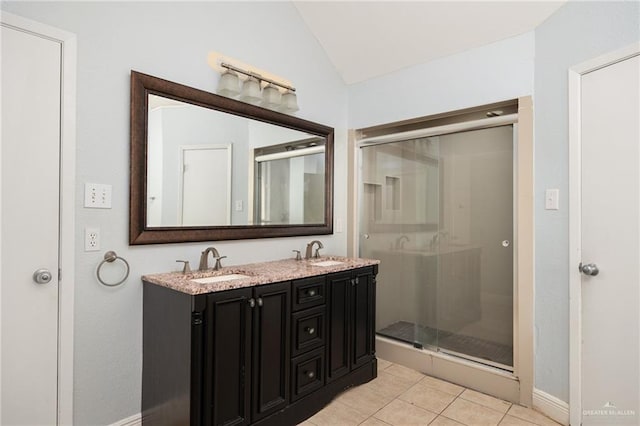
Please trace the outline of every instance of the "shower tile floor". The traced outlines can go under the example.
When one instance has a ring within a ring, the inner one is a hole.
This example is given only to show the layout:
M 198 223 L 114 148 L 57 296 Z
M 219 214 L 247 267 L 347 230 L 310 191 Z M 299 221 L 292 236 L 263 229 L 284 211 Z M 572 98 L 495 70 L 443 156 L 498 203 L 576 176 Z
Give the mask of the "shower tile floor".
M 378 377 L 369 383 L 353 388 L 341 394 L 322 410 L 300 425 L 305 426 L 347 426 L 351 425 L 382 426 L 428 425 L 433 426 L 489 426 L 493 425 L 508 426 L 537 426 L 558 425 L 556 422 L 533 410 L 474 391 L 424 374 L 400 365 L 378 359 Z
M 441 348 L 463 354 L 468 354 L 478 358 L 484 359 L 508 366 L 513 366 L 513 352 L 512 347 L 505 345 L 470 336 L 448 332 L 438 332 L 438 330 L 431 327 L 416 325 L 410 322 L 403 321 L 399 321 L 388 326 L 378 331 L 377 334 L 412 344 L 416 342 L 421 343 L 425 346 L 432 342 Z

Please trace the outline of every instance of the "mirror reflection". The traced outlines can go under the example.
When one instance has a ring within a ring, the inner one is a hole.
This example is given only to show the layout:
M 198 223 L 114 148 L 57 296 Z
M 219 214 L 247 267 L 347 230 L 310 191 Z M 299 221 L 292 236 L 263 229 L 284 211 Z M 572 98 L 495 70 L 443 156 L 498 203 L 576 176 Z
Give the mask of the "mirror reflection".
M 255 168 L 255 213 L 256 223 L 263 225 L 301 223 L 305 224 L 322 223 L 324 219 L 325 148 L 323 139 L 315 137 L 307 140 L 279 145 L 274 147 L 258 148 L 254 150 Z
M 147 139 L 146 228 L 310 224 L 325 224 L 325 154 L 326 138 L 296 130 L 215 110 L 153 94 L 148 94 Z

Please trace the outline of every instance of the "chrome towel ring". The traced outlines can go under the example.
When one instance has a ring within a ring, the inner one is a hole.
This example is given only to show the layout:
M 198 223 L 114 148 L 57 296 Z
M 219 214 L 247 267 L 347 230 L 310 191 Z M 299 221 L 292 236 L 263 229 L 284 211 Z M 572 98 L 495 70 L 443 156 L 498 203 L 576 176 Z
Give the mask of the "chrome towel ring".
M 114 251 L 107 251 L 104 256 L 104 260 L 100 262 L 97 268 L 96 273 L 97 278 L 101 284 L 112 287 L 117 286 L 125 282 L 129 275 L 130 269 L 129 263 L 123 258 L 118 256 Z M 126 268 L 126 273 L 124 277 L 119 281 L 115 283 L 108 283 L 103 280 L 100 275 L 100 271 L 102 266 L 106 263 L 112 263 L 117 260 L 121 260 L 125 264 Z

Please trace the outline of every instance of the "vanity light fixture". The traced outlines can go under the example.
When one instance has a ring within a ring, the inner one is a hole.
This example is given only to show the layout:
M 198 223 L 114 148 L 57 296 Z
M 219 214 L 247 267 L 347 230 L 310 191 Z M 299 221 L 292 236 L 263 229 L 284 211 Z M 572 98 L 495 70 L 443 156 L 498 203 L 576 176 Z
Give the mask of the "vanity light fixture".
M 239 99 L 245 102 L 253 104 L 257 104 L 261 99 L 261 85 L 259 80 L 253 76 L 249 76 L 245 81 L 242 87 L 242 91 Z
M 276 109 L 280 106 L 281 98 L 281 94 L 277 87 L 273 83 L 268 83 L 266 87 L 263 89 L 262 96 L 262 105 L 266 108 L 272 109 Z
M 227 69 L 221 74 L 221 76 L 218 84 L 217 93 L 223 96 L 230 97 L 234 97 L 240 94 L 239 78 L 237 72 Z
M 234 97 L 238 95 L 240 100 L 253 104 L 260 104 L 267 108 L 287 113 L 292 113 L 299 110 L 295 88 L 263 76 L 257 73 L 245 70 L 225 62 L 223 62 L 218 65 L 224 69 L 218 84 L 217 93 L 227 97 Z M 242 86 L 242 90 L 238 89 L 239 83 L 238 73 L 247 76 Z

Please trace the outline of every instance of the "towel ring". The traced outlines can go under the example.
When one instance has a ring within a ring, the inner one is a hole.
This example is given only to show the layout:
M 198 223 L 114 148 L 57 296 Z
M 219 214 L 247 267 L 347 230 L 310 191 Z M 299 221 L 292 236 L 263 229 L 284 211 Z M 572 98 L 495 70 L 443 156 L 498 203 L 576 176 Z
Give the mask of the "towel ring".
M 130 269 L 129 263 L 123 258 L 118 256 L 114 251 L 107 251 L 104 256 L 104 260 L 100 262 L 97 268 L 96 273 L 97 278 L 101 284 L 111 287 L 117 286 L 125 282 L 129 275 Z M 121 260 L 125 264 L 126 268 L 126 273 L 124 277 L 119 281 L 115 283 L 108 283 L 103 280 L 100 275 L 100 271 L 102 266 L 107 262 L 112 264 L 116 260 Z

